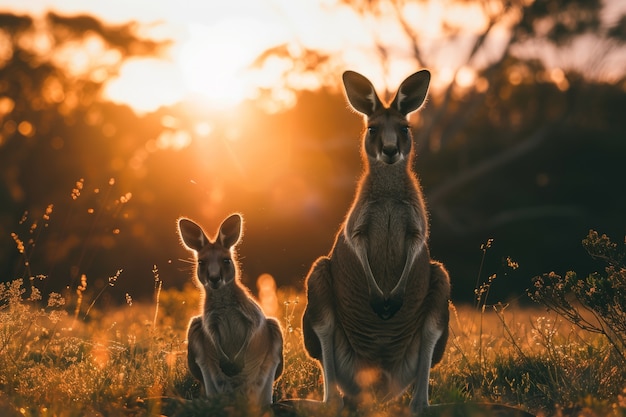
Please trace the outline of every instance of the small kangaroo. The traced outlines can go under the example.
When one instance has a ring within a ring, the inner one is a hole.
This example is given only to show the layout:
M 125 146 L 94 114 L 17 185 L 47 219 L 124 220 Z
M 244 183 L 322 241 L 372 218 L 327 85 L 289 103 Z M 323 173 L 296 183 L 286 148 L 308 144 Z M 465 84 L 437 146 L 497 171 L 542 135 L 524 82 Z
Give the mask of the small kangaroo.
M 428 91 L 431 73 L 423 69 L 402 82 L 395 97 L 388 107 L 382 103 L 369 80 L 356 72 L 348 71 L 343 74 L 345 92 L 350 105 L 366 117 L 366 128 L 363 139 L 362 155 L 366 169 L 360 180 L 355 199 L 337 235 L 330 254 L 316 259 L 306 278 L 307 303 L 302 322 L 304 343 L 309 355 L 321 362 L 324 376 L 324 401 L 355 407 L 363 403 L 366 393 L 373 391 L 379 400 L 387 400 L 400 395 L 410 384 L 415 383 L 410 408 L 414 414 L 428 407 L 428 388 L 430 368 L 441 360 L 448 337 L 450 283 L 448 274 L 442 264 L 431 260 L 428 247 L 428 219 L 420 185 L 412 169 L 412 138 L 406 116 L 422 107 Z
M 194 252 L 197 260 L 196 277 L 204 294 L 202 315 L 191 318 L 188 329 L 188 366 L 193 376 L 201 382 L 208 397 L 223 394 L 245 399 L 254 407 L 264 407 L 272 403 L 273 382 L 281 375 L 283 368 L 283 338 L 279 323 L 274 318 L 266 318 L 259 306 L 239 281 L 239 271 L 233 247 L 241 240 L 242 218 L 239 214 L 233 214 L 223 221 L 214 240 L 210 240 L 199 225 L 185 217 L 178 220 L 178 230 L 184 246 Z

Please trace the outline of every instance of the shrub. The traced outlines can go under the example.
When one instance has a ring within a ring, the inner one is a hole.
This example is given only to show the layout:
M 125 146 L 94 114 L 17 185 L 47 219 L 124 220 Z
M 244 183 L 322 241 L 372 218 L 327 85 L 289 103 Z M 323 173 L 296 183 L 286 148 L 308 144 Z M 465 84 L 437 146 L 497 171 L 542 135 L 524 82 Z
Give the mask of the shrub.
M 572 323 L 587 331 L 603 335 L 615 349 L 620 358 L 626 363 L 626 268 L 624 262 L 625 256 L 624 249 L 620 248 L 605 235 L 599 236 L 596 231 L 591 230 L 586 238 L 582 242 L 585 249 L 590 256 L 603 262 L 605 266 L 604 273 L 594 272 L 584 278 L 580 277 L 573 271 L 569 271 L 563 276 L 552 272 L 533 278 L 533 289 L 529 291 L 529 296 L 535 301 L 542 304 Z

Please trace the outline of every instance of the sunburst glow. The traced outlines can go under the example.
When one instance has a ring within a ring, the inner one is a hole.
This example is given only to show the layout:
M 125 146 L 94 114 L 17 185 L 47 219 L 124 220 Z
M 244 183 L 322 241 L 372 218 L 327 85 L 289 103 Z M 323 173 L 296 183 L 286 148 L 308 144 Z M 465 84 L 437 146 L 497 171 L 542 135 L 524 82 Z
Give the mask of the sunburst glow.
M 211 26 L 207 26 L 194 24 L 190 26 L 188 39 L 183 45 L 176 59 L 182 73 L 182 80 L 186 90 L 192 94 L 207 100 L 210 105 L 217 107 L 231 106 L 237 104 L 250 96 L 254 86 L 246 69 L 267 44 L 265 40 L 267 31 L 260 22 L 249 19 L 228 19 Z
M 178 69 L 170 62 L 152 58 L 153 59 L 131 59 L 122 66 L 119 76 L 107 83 L 105 93 L 111 100 L 130 104 L 138 112 L 154 111 L 161 106 L 174 104 L 183 98 L 183 84 L 180 78 Z

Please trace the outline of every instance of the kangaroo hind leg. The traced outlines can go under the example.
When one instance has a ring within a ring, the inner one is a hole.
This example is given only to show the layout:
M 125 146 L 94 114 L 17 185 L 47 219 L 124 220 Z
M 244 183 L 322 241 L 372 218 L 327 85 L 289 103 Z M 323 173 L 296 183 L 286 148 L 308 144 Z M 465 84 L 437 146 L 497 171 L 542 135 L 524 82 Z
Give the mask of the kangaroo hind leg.
M 433 366 L 440 362 L 443 357 L 449 334 L 449 311 L 450 285 L 448 273 L 444 266 L 440 262 L 431 261 L 431 281 L 433 285 L 434 310 L 439 312 L 438 320 L 443 330 L 441 335 L 435 344 L 431 366 Z
M 430 287 L 424 305 L 426 317 L 424 321 L 421 333 L 414 391 L 410 405 L 412 412 L 416 413 L 428 407 L 428 387 L 431 367 L 442 359 L 448 336 L 448 325 L 449 317 L 448 304 L 450 293 L 450 286 L 448 274 L 442 264 L 431 260 L 430 271 Z
M 342 404 L 342 400 L 337 389 L 337 375 L 336 371 L 334 334 L 336 327 L 336 320 L 332 302 L 333 296 L 331 283 L 332 279 L 330 268 L 330 258 L 321 256 L 313 265 L 306 280 L 307 298 L 307 305 L 303 317 L 303 333 L 305 347 L 310 356 L 321 361 L 324 378 L 324 402 L 331 402 L 338 405 Z
M 261 393 L 260 403 L 263 407 L 272 403 L 273 386 L 274 382 L 280 377 L 283 371 L 283 339 L 281 330 L 278 321 L 272 318 L 267 318 L 266 323 L 270 341 L 268 348 L 269 351 L 265 360 L 270 368 L 266 374 L 266 378 L 263 384 Z
M 211 360 L 207 350 L 212 349 L 213 345 L 207 340 L 202 328 L 202 320 L 201 316 L 196 316 L 190 322 L 187 335 L 188 343 L 187 361 L 190 372 L 202 385 L 202 391 L 209 397 L 213 396 L 219 393 L 219 392 L 211 376 Z

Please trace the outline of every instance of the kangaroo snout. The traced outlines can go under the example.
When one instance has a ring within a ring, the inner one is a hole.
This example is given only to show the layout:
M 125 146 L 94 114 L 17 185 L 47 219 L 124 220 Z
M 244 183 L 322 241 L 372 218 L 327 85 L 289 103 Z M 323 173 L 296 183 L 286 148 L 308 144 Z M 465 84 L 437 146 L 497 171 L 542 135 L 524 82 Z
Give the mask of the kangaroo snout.
M 394 145 L 385 145 L 382 150 L 385 155 L 391 158 L 392 157 L 396 156 L 398 153 L 398 148 Z
M 212 289 L 216 289 L 219 288 L 222 281 L 221 275 L 216 275 L 218 276 L 209 276 L 208 279 L 208 284 Z
M 399 157 L 399 152 L 397 146 L 393 145 L 386 145 L 382 147 L 383 161 L 389 164 L 392 164 L 398 161 Z

